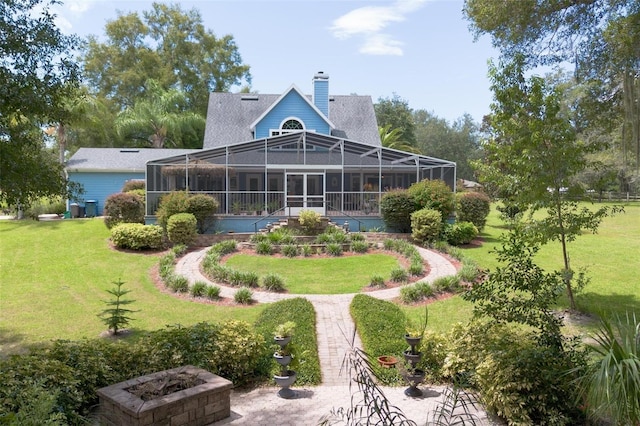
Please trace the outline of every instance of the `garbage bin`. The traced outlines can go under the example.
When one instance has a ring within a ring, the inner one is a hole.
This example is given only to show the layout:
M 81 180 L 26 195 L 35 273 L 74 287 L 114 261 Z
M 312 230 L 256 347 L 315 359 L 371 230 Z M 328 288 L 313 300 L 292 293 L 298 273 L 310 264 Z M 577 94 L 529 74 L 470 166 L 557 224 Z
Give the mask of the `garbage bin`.
M 80 217 L 80 208 L 79 204 L 75 203 L 71 203 L 70 206 L 70 214 L 72 218 L 76 218 Z
M 95 200 L 87 200 L 85 203 L 85 211 L 86 217 L 96 217 L 97 215 L 97 201 Z

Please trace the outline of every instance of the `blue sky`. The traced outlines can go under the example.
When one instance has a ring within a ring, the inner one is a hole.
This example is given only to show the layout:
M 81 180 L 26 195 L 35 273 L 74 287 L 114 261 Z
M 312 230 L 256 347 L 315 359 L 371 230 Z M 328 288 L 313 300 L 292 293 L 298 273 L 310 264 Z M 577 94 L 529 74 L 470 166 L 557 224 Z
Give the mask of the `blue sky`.
M 306 93 L 311 93 L 311 79 L 316 72 L 323 71 L 330 76 L 330 93 L 336 95 L 351 94 L 370 95 L 375 103 L 380 98 L 392 97 L 394 93 L 407 101 L 412 109 L 424 109 L 452 122 L 467 112 L 478 122 L 488 113 L 492 97 L 487 76 L 487 60 L 499 57 L 486 36 L 475 42 L 462 15 L 463 0 L 307 0 L 285 1 L 263 0 L 199 0 L 178 2 L 183 10 L 196 9 L 200 11 L 205 26 L 219 36 L 230 34 L 234 37 L 243 61 L 251 67 L 252 89 L 261 93 L 282 93 L 293 83 Z M 151 10 L 152 0 L 63 0 L 64 4 L 56 7 L 59 27 L 65 32 L 86 36 L 90 34 L 102 37 L 106 22 L 117 18 L 118 11 L 125 12 Z

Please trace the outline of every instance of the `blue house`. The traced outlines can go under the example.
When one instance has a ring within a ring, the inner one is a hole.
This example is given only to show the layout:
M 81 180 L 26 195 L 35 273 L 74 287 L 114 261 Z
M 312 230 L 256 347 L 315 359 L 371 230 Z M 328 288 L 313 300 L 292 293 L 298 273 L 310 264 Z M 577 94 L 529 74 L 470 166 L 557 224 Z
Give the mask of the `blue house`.
M 156 151 L 158 156 L 146 159 L 147 211 L 148 220 L 152 223 L 160 198 L 166 193 L 177 190 L 206 194 L 215 198 L 219 204 L 219 230 L 242 232 L 252 231 L 277 218 L 297 215 L 302 210 L 313 210 L 339 223 L 346 222 L 356 229 L 382 226 L 378 201 L 386 189 L 405 188 L 422 179 L 442 179 L 455 189 L 456 167 L 454 162 L 382 147 L 371 96 L 345 95 L 329 95 L 329 75 L 319 72 L 312 78 L 312 95 L 306 95 L 294 84 L 281 94 L 210 93 L 203 150 L 137 150 L 141 160 L 145 151 Z M 103 165 L 103 176 L 89 176 L 90 171 L 79 166 L 81 150 L 69 161 L 69 176 L 90 188 L 85 198 L 92 196 L 93 187 L 115 175 L 126 177 L 115 164 L 125 159 L 127 152 L 114 153 L 118 159 L 106 160 L 114 166 L 110 173 Z M 93 159 L 87 159 L 85 164 L 95 164 Z

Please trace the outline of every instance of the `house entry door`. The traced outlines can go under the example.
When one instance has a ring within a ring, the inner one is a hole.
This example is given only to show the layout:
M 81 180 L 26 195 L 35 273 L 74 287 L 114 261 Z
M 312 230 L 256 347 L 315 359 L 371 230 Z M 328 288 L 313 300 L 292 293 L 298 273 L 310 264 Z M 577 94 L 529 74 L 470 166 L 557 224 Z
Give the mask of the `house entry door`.
M 324 173 L 287 173 L 286 184 L 285 190 L 287 195 L 286 201 L 287 213 L 294 216 L 298 216 L 301 210 L 312 210 L 323 216 L 326 214 L 324 195 L 325 189 L 325 177 Z

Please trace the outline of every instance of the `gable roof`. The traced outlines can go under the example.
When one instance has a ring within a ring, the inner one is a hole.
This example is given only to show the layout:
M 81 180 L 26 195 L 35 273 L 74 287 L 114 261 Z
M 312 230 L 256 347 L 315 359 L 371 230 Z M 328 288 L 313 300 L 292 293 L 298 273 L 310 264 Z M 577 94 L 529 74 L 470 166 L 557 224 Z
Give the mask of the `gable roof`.
M 296 92 L 304 100 L 305 100 L 309 107 L 313 109 L 329 126 L 332 130 L 335 127 L 331 121 L 314 105 L 310 98 L 304 95 L 295 84 L 294 84 L 273 102 L 271 106 L 265 110 L 262 114 L 251 123 L 249 127 L 253 131 L 258 123 L 268 114 L 279 104 L 281 100 L 288 96 L 292 92 Z
M 146 169 L 146 165 L 147 161 L 156 160 L 167 157 L 189 154 L 200 151 L 199 149 L 164 149 L 142 148 L 81 148 L 67 161 L 66 168 L 68 172 L 134 172 L 144 173 Z
M 203 147 L 205 149 L 218 147 L 236 143 L 249 141 L 255 139 L 250 127 L 266 112 L 273 107 L 282 96 L 273 94 L 254 94 L 214 92 L 210 94 Z M 370 96 L 347 95 L 349 96 L 329 96 L 329 122 L 333 124 L 331 135 L 336 137 L 349 139 L 373 146 L 381 146 L 373 103 Z M 303 96 L 312 104 L 310 95 Z

